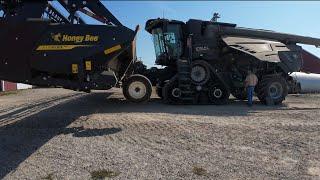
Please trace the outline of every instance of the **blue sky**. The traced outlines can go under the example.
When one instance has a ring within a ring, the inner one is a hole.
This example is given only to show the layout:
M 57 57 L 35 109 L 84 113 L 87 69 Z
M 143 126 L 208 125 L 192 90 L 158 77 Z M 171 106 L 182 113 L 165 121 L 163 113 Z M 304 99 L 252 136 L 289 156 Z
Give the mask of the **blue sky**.
M 138 55 L 148 66 L 154 65 L 154 60 L 155 58 L 151 35 L 144 31 L 145 21 L 151 18 L 163 17 L 170 19 L 174 19 L 186 21 L 190 18 L 208 20 L 210 20 L 214 12 L 219 12 L 221 17 L 218 21 L 236 23 L 238 26 L 273 30 L 301 35 L 316 37 L 320 38 L 320 2 L 313 1 L 311 2 L 290 2 L 262 1 L 264 2 L 222 1 L 216 2 L 212 1 L 208 2 L 204 1 L 120 1 L 103 1 L 104 5 L 124 24 L 133 30 L 138 23 L 141 27 L 138 37 L 138 45 L 137 49 Z M 316 48 L 313 46 L 303 46 L 310 52 L 320 57 L 320 48 Z

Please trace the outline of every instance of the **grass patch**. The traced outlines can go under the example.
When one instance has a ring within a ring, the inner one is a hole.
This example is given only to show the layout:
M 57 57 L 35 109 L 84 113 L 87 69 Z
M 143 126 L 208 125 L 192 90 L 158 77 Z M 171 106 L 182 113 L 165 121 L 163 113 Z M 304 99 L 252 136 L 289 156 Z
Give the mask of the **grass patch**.
M 207 172 L 204 168 L 196 166 L 194 166 L 192 172 L 197 175 L 200 176 L 204 176 L 208 173 Z
M 53 173 L 48 174 L 46 177 L 41 178 L 44 180 L 53 180 Z
M 0 92 L 0 96 L 14 95 L 19 93 L 21 90 L 16 90 L 14 91 L 8 91 Z
M 107 178 L 112 178 L 117 176 L 121 173 L 120 172 L 116 172 L 108 170 L 98 170 L 100 171 L 95 171 L 91 172 L 91 178 L 95 180 L 99 180 Z

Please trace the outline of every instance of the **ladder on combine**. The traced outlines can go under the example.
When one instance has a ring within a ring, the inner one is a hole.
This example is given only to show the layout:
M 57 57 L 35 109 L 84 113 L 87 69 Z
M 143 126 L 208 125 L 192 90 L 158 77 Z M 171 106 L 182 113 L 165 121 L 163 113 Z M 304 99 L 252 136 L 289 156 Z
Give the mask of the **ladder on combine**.
M 191 88 L 192 87 L 191 84 L 192 83 L 191 76 L 192 56 L 192 34 L 190 34 L 187 41 L 189 42 L 187 43 L 189 48 L 188 57 L 187 59 L 178 59 L 177 62 L 177 68 L 178 80 L 179 88 L 181 92 L 180 98 L 183 104 L 191 104 L 195 103 L 195 99 L 194 92 Z
M 181 94 L 180 93 L 180 98 L 183 104 L 190 104 L 194 102 L 194 94 L 191 88 L 191 79 L 190 75 L 191 71 L 191 63 L 189 60 L 179 59 L 178 61 L 177 59 L 178 83 L 179 84 L 178 86 L 180 90 Z

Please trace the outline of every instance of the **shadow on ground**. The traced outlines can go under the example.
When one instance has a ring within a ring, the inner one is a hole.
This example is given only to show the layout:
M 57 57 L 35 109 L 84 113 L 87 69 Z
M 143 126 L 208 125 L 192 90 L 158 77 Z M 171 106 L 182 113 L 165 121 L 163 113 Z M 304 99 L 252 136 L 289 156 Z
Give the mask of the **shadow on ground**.
M 96 129 L 85 129 L 82 127 L 75 127 L 71 128 L 66 128 L 60 133 L 63 134 L 71 134 L 75 137 L 85 137 L 100 136 L 113 134 L 117 133 L 121 131 L 121 128 L 112 128 Z
M 207 105 L 201 105 L 197 106 L 193 105 L 170 105 L 162 104 L 159 99 L 152 99 L 149 103 L 136 104 L 130 103 L 120 98 L 108 98 L 112 93 L 94 93 L 90 94 L 84 94 L 45 100 L 47 101 L 24 105 L 24 106 L 0 116 L 0 180 L 9 173 L 17 168 L 21 162 L 22 162 L 47 142 L 55 136 L 61 134 L 71 134 L 75 137 L 84 137 L 110 135 L 122 131 L 118 128 L 95 129 L 73 128 L 66 127 L 80 117 L 96 113 L 124 113 L 128 112 L 155 113 L 165 113 L 193 115 L 222 116 L 244 116 L 250 113 L 254 113 L 258 110 L 282 110 L 288 108 L 285 106 L 277 106 L 269 107 L 259 104 L 251 108 L 247 107 L 244 102 L 238 101 L 234 101 L 228 105 L 221 106 Z M 57 102 L 64 98 L 69 100 L 60 103 Z

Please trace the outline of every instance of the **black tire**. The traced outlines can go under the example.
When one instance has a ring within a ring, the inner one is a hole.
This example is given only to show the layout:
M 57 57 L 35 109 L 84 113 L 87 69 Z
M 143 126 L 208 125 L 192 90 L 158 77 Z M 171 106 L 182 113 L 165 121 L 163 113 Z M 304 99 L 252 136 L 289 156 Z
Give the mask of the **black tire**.
M 268 76 L 263 78 L 262 78 L 257 87 L 256 88 L 257 95 L 260 101 L 265 104 L 269 104 L 268 101 L 276 105 L 282 103 L 283 99 L 284 100 L 288 93 L 288 87 L 285 79 L 281 76 Z
M 162 95 L 164 103 L 171 104 L 178 104 L 180 102 L 180 98 L 176 97 L 174 97 L 172 93 L 173 89 L 178 88 L 178 77 L 176 74 L 174 77 L 169 80 L 169 81 L 165 83 L 164 87 L 162 89 Z
M 152 92 L 152 86 L 150 81 L 149 80 L 149 79 L 142 75 L 136 74 L 131 76 L 124 81 L 122 89 L 123 89 L 123 93 L 126 99 L 132 102 L 137 103 L 145 102 L 149 100 Z
M 230 93 L 230 91 L 226 89 L 223 85 L 219 84 L 213 84 L 209 86 L 208 96 L 211 103 L 217 105 L 222 105 L 227 103 L 229 99 Z M 219 94 L 220 92 L 221 94 L 220 96 Z M 216 94 L 217 92 L 219 93 L 217 94 Z M 217 89 L 218 91 L 216 91 Z

